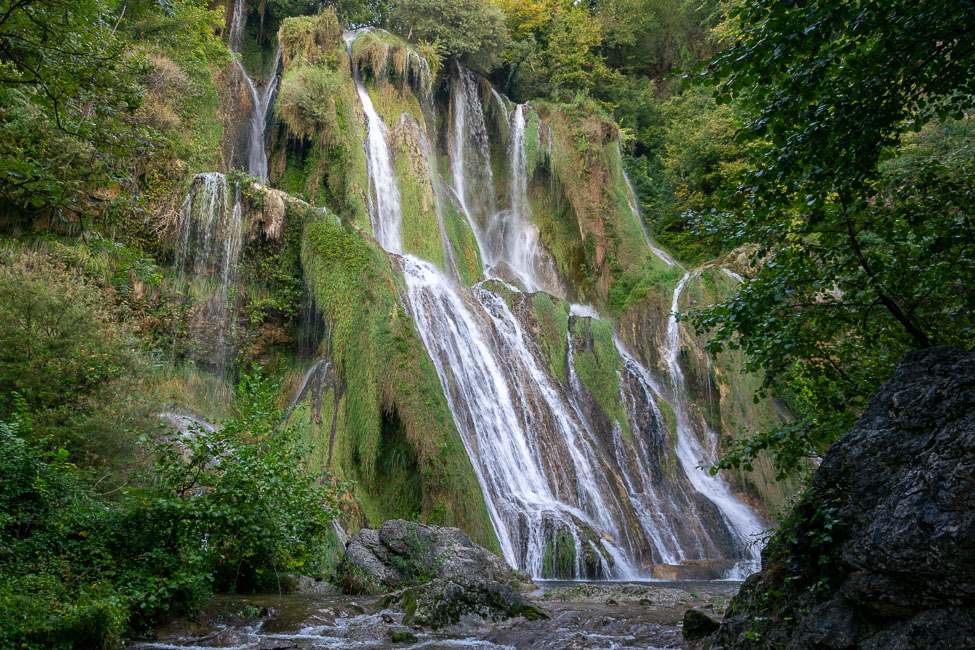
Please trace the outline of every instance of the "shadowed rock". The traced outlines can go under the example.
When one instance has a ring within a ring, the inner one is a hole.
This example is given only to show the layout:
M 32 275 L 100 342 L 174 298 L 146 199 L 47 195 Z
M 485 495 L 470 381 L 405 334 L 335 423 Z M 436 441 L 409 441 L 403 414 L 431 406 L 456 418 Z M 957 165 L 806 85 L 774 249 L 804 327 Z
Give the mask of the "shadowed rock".
M 392 604 L 398 602 L 405 610 L 404 624 L 439 629 L 459 622 L 463 618 L 476 618 L 499 621 L 521 616 L 529 620 L 548 619 L 549 615 L 508 586 L 476 576 L 456 576 L 451 578 L 439 578 L 425 584 L 407 589 L 392 596 L 386 601 Z
M 685 639 L 692 640 L 703 638 L 711 634 L 718 629 L 719 624 L 704 613 L 694 609 L 688 609 L 684 614 L 682 626 L 682 634 Z
M 520 589 L 533 589 L 534 585 L 525 574 L 513 570 L 501 558 L 473 542 L 466 534 L 456 528 L 434 526 L 401 520 L 389 520 L 379 530 L 362 529 L 350 539 L 339 572 L 342 587 L 349 593 L 372 593 L 388 591 L 440 579 L 475 577 Z
M 712 648 L 786 647 L 791 648 L 895 648 L 899 650 L 975 647 L 975 376 L 975 355 L 947 347 L 907 353 L 892 378 L 877 392 L 857 425 L 831 448 L 789 523 L 770 543 L 763 554 L 763 571 L 749 578 L 731 604 Z

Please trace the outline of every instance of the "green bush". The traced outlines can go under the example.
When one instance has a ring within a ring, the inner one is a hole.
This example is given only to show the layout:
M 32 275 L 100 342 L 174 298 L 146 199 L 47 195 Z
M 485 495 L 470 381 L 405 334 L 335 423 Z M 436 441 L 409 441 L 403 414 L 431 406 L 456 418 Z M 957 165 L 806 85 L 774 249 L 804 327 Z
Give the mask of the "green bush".
M 244 375 L 234 415 L 217 432 L 201 428 L 144 440 L 155 461 L 137 481 L 138 486 L 107 495 L 99 494 L 97 481 L 69 462 L 68 453 L 45 440 L 28 441 L 36 437 L 22 418 L 27 406 L 20 398 L 12 415 L 0 423 L 0 603 L 0 647 L 44 648 L 115 647 L 124 635 L 153 625 L 169 612 L 198 605 L 214 590 L 284 589 L 286 573 L 321 574 L 317 561 L 324 556 L 338 486 L 303 472 L 305 452 L 297 443 L 298 430 L 282 425 L 282 414 L 274 408 L 278 385 L 257 375 Z
M 0 250 L 0 418 L 10 418 L 16 393 L 30 405 L 31 430 L 37 438 L 53 436 L 57 444 L 72 451 L 72 460 L 86 465 L 118 467 L 131 460 L 132 439 L 124 430 L 147 425 L 147 407 L 139 397 L 138 383 L 148 370 L 134 332 L 123 320 L 124 314 L 111 303 L 112 292 L 91 282 L 80 269 L 69 267 L 53 256 L 14 248 Z

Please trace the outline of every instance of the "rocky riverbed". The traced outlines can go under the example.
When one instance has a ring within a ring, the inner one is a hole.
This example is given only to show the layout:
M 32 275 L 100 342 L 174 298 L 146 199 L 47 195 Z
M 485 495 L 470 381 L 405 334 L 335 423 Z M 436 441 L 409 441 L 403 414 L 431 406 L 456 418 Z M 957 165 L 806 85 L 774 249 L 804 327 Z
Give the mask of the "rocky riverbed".
M 126 646 L 132 650 L 209 648 L 232 648 L 246 650 L 268 650 L 338 648 L 525 648 L 561 649 L 630 648 L 700 648 L 700 642 L 686 641 L 681 634 L 684 612 L 693 608 L 719 619 L 739 582 L 567 583 L 547 582 L 526 596 L 550 616 L 546 619 L 528 621 L 520 616 L 500 623 L 469 618 L 436 631 L 404 625 L 404 611 L 384 607 L 380 596 L 345 596 L 319 589 L 319 593 L 279 595 L 221 596 L 195 616 L 176 619 L 156 630 L 152 639 L 131 642 Z

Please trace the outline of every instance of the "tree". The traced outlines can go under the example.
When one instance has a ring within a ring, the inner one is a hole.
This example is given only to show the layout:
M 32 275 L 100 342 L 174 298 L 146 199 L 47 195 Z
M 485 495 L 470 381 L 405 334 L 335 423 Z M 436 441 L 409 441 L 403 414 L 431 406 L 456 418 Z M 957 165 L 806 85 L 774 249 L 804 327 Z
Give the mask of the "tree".
M 391 20 L 393 28 L 409 40 L 432 43 L 439 42 L 445 54 L 456 58 L 469 67 L 483 73 L 489 73 L 500 64 L 502 52 L 509 42 L 504 22 L 504 14 L 499 6 L 487 0 L 409 0 L 396 4 L 392 11 Z
M 6 0 L 0 4 L 0 197 L 23 210 L 86 213 L 94 190 L 118 180 L 119 172 L 112 162 L 127 155 L 145 134 L 131 127 L 126 120 L 141 103 L 142 91 L 137 78 L 147 70 L 143 56 L 126 49 L 126 43 L 117 29 L 123 10 L 108 0 Z
M 975 100 L 975 1 L 939 0 L 920 3 L 909 0 L 817 0 L 809 2 L 761 0 L 739 4 L 730 12 L 731 23 L 738 26 L 737 41 L 712 59 L 699 75 L 717 86 L 718 102 L 737 101 L 749 116 L 737 139 L 754 142 L 750 173 L 723 209 L 700 218 L 700 231 L 741 244 L 754 244 L 754 276 L 732 299 L 690 315 L 698 328 L 715 330 L 711 350 L 739 346 L 747 352 L 751 369 L 766 371 L 766 388 L 784 388 L 798 417 L 791 425 L 757 435 L 734 450 L 721 466 L 745 466 L 761 448 L 772 451 L 782 472 L 795 470 L 804 456 L 821 450 L 848 428 L 873 390 L 890 375 L 898 358 L 909 349 L 945 343 L 970 348 L 975 342 L 975 206 L 974 159 L 964 137 L 950 143 L 951 155 L 930 146 L 904 161 L 904 136 L 936 120 L 965 132 Z

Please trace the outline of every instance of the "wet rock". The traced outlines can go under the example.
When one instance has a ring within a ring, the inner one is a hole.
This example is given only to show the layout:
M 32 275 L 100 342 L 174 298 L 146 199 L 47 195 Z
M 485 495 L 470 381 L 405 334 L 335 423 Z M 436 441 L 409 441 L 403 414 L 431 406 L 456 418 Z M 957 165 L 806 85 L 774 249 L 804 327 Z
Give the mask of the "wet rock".
M 393 643 L 416 643 L 418 640 L 417 636 L 413 633 L 407 630 L 390 631 L 390 638 Z
M 719 628 L 719 624 L 704 613 L 694 609 L 688 609 L 684 615 L 682 627 L 682 634 L 685 639 L 694 640 L 703 638 L 711 634 Z
M 804 648 L 896 648 L 900 650 L 975 647 L 975 457 L 975 355 L 947 347 L 907 353 L 890 381 L 876 393 L 857 425 L 831 447 L 787 526 L 763 551 L 763 571 L 749 578 L 731 604 L 714 643 L 713 648 L 775 647 Z
M 712 559 L 714 560 L 691 560 L 682 562 L 678 565 L 668 564 L 655 565 L 652 569 L 652 578 L 662 580 L 715 580 L 720 579 L 733 569 L 739 560 Z
M 497 582 L 521 590 L 536 588 L 525 574 L 513 570 L 499 557 L 475 543 L 464 533 L 457 528 L 441 527 L 400 520 L 389 520 L 378 530 L 362 529 L 351 538 L 339 569 L 340 582 L 347 593 L 377 593 L 426 582 L 435 579 L 474 577 Z
M 258 650 L 288 650 L 300 647 L 292 641 L 286 640 L 273 639 L 271 640 L 267 640 L 263 642 L 258 646 Z
M 474 618 L 497 621 L 520 617 L 530 620 L 546 619 L 549 615 L 536 605 L 530 602 L 509 586 L 477 576 L 456 576 L 448 579 L 436 579 L 426 584 L 411 588 L 390 597 L 389 601 L 398 601 L 405 609 L 404 624 L 415 625 L 437 629 L 458 623 L 461 619 Z

